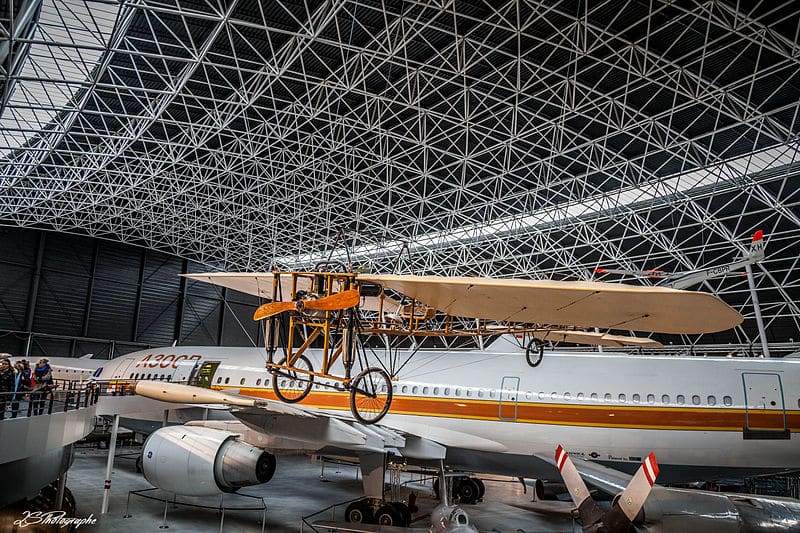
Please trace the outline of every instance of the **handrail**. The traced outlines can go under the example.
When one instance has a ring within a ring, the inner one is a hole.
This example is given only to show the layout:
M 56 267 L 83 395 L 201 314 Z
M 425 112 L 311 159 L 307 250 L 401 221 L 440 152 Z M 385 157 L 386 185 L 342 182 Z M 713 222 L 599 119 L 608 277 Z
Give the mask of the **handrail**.
M 42 415 L 49 415 L 55 412 L 66 412 L 86 408 L 97 403 L 100 393 L 100 387 L 90 382 L 79 388 L 71 388 L 61 389 L 57 387 L 50 389 L 45 389 L 30 391 L 4 392 L 0 393 L 0 412 L 3 418 L 8 417 L 12 418 L 37 416 Z

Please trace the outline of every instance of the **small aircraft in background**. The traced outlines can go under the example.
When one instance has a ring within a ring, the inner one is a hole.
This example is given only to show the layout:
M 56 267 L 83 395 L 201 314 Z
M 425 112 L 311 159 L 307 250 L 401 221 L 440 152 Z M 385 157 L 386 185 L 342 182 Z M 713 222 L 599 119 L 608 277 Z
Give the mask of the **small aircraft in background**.
M 518 507 L 540 513 L 578 516 L 585 533 L 627 533 L 631 531 L 657 533 L 679 533 L 699 531 L 711 533 L 741 533 L 796 532 L 800 531 L 800 501 L 788 498 L 665 487 L 654 484 L 660 469 L 652 452 L 647 456 L 636 473 L 632 476 L 590 460 L 580 460 L 574 463 L 564 448 L 558 445 L 554 460 L 542 457 L 557 466 L 573 504 L 559 501 L 539 501 Z M 601 508 L 592 496 L 582 477 L 601 491 L 613 496 L 610 508 Z
M 708 279 L 725 275 L 752 264 L 762 261 L 765 257 L 764 235 L 762 230 L 758 230 L 753 234 L 748 252 L 742 258 L 729 263 L 707 268 L 687 271 L 671 272 L 655 269 L 638 271 L 634 270 L 597 268 L 593 271 L 597 274 L 616 274 L 657 280 L 656 285 L 678 289 L 684 289 L 698 284 Z

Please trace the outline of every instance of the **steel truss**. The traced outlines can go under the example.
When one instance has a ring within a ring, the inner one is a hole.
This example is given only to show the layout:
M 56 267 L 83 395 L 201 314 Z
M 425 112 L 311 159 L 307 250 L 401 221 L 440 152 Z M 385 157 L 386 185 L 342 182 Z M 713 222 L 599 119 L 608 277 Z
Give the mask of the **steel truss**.
M 354 1 L 152 0 L 42 0 L 35 31 L 19 31 L 38 2 L 9 2 L 0 17 L 3 105 L 0 121 L 0 220 L 9 225 L 87 234 L 175 253 L 223 270 L 308 269 L 322 257 L 345 257 L 336 235 L 343 229 L 355 260 L 381 270 L 391 268 L 404 243 L 407 247 L 400 265 L 403 272 L 587 279 L 596 266 L 681 269 L 701 267 L 744 251 L 750 234 L 761 227 L 768 236 L 768 258 L 756 271 L 768 331 L 776 342 L 799 336 L 800 320 L 796 244 L 800 235 L 798 159 L 800 92 L 800 4 L 791 1 L 759 3 L 754 7 L 733 1 L 627 2 Z M 705 287 L 753 316 L 745 279 L 729 277 L 708 282 Z M 753 342 L 756 328 L 748 321 L 727 340 Z

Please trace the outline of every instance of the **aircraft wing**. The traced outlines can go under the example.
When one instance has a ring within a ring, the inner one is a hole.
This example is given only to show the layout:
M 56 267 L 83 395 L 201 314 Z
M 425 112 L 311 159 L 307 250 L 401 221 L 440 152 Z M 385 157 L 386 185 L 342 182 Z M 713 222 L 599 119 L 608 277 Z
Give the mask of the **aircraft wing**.
M 214 272 L 210 273 L 181 274 L 182 277 L 234 290 L 268 300 L 272 300 L 275 275 L 270 272 L 239 273 L 235 272 Z M 359 306 L 362 310 L 378 312 L 379 311 L 395 312 L 401 307 L 400 302 L 388 296 L 368 296 L 362 295 Z M 281 273 L 278 277 L 278 301 L 290 301 L 292 292 L 292 276 L 288 273 Z M 311 277 L 296 276 L 295 291 L 311 292 Z
M 632 346 L 636 346 L 652 348 L 660 348 L 664 346 L 655 340 L 644 337 L 634 337 L 584 331 L 568 330 L 540 330 L 533 333 L 534 337 L 544 341 L 563 342 L 578 344 L 605 346 L 613 347 Z
M 715 296 L 707 293 L 677 290 L 663 287 L 638 286 L 599 282 L 507 279 L 394 275 L 359 275 L 357 280 L 375 283 L 415 299 L 450 315 L 483 319 L 577 327 L 591 327 L 679 334 L 696 334 L 720 331 L 732 328 L 742 322 L 743 316 Z

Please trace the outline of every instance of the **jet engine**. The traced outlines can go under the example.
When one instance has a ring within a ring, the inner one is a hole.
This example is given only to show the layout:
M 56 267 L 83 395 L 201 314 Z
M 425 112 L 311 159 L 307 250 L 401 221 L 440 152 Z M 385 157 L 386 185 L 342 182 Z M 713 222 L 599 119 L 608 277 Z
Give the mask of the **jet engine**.
M 221 492 L 234 492 L 242 487 L 266 483 L 273 477 L 276 465 L 275 456 L 261 449 L 237 440 L 237 434 L 226 431 L 196 426 L 172 426 L 159 429 L 150 435 L 144 445 L 142 465 L 145 479 L 154 486 L 168 492 L 189 496 L 204 496 L 217 495 Z

